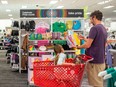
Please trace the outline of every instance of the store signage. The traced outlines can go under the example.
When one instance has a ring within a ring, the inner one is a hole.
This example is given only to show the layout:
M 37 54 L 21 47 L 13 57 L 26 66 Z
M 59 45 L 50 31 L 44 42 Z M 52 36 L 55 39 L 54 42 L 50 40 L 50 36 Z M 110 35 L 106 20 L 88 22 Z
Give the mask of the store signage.
M 52 17 L 84 17 L 84 10 L 82 9 L 56 9 L 52 10 Z
M 47 9 L 42 10 L 30 9 L 31 10 L 27 9 L 29 10 L 20 10 L 20 16 L 21 18 L 24 17 L 30 18 L 31 17 L 35 18 L 40 17 L 51 17 L 51 10 Z
M 36 17 L 36 10 L 20 10 L 20 17 Z
M 21 17 L 25 17 L 29 18 L 27 17 L 39 18 L 52 17 L 61 17 L 65 18 L 66 16 L 66 18 L 75 17 L 75 18 L 78 17 L 84 17 L 84 10 L 82 9 L 52 9 L 54 10 L 48 9 L 44 9 L 40 10 L 39 8 L 39 10 L 33 9 L 29 9 L 31 10 L 20 10 L 20 17 L 23 18 Z

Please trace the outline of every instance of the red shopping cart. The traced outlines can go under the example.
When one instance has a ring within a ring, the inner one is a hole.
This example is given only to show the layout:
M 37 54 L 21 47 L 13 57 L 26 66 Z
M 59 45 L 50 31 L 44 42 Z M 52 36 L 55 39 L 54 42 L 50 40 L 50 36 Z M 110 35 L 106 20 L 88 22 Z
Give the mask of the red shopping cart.
M 82 79 L 86 64 L 88 64 L 86 63 L 92 59 L 92 58 L 88 56 L 84 55 L 81 55 L 82 58 L 85 62 L 84 63 L 73 66 L 69 65 L 54 65 L 54 63 L 55 62 L 51 61 L 35 62 L 34 65 L 34 83 L 36 86 L 45 87 L 80 87 L 81 85 Z M 70 61 L 72 61 L 71 58 Z

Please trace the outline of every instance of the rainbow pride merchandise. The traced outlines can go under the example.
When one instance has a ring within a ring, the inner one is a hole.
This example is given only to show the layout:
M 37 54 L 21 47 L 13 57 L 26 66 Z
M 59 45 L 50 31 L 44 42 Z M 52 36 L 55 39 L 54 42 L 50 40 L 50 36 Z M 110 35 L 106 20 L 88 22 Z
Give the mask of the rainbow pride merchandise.
M 32 44 L 31 46 L 30 44 L 29 49 L 31 51 L 35 50 L 35 48 Z

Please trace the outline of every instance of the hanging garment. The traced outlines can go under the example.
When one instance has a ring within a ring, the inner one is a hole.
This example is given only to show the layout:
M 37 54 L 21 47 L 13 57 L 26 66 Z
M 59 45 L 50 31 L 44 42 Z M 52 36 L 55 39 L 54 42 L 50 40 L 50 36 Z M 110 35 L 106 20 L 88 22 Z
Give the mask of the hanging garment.
M 79 30 L 81 27 L 81 21 L 79 20 L 74 20 L 73 23 L 73 30 Z
M 25 54 L 26 52 L 27 54 L 28 47 L 27 49 L 28 41 L 28 36 L 27 34 L 24 38 L 22 46 L 22 48 Z
M 35 33 L 40 34 L 46 33 L 49 29 L 50 27 L 50 25 L 44 22 L 40 22 L 36 25 L 35 32 Z
M 107 63 L 109 67 L 112 67 L 112 56 L 110 52 L 109 53 L 109 49 L 112 49 L 112 46 L 110 45 L 109 44 L 106 48 L 106 55 L 107 53 L 106 58 L 106 65 Z
M 22 55 L 21 58 L 21 68 L 23 69 L 27 68 L 27 60 L 28 62 L 27 57 L 26 55 Z
M 38 34 L 42 34 L 47 32 L 47 28 L 41 27 L 37 27 L 39 28 L 36 28 L 35 32 Z
M 21 29 L 25 29 L 25 26 L 23 21 L 21 21 L 20 26 Z
M 29 20 L 30 28 L 31 29 L 35 29 L 35 22 L 36 21 L 32 20 L 30 22 Z
M 115 71 L 111 73 L 112 78 L 108 79 L 108 84 L 107 82 L 108 86 L 109 87 L 116 87 L 114 84 L 115 84 L 116 80 L 116 71 Z
M 47 23 L 43 21 L 44 22 L 40 22 L 36 24 L 36 28 L 42 27 L 43 28 L 49 29 L 50 27 L 51 26 Z
M 25 28 L 26 31 L 29 31 L 30 29 L 30 25 L 28 21 L 26 21 Z
M 61 22 L 55 22 L 55 24 L 54 22 L 52 26 L 53 28 L 53 32 L 59 32 L 64 33 L 66 30 L 66 24 Z
M 19 36 L 19 30 L 12 30 L 11 35 L 14 36 Z
M 66 21 L 66 29 L 72 29 L 73 25 L 73 21 Z
M 19 25 L 19 22 L 18 21 L 14 21 L 13 23 L 13 27 L 17 27 L 18 29 Z

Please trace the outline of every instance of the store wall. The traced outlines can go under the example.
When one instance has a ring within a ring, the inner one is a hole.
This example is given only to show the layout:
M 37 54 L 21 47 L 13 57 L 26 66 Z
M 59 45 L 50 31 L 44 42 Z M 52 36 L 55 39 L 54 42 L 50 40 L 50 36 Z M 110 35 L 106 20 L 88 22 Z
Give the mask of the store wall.
M 8 19 L 4 19 L 6 20 L 0 20 L 0 30 L 3 30 L 7 27 L 11 27 L 12 21 Z
M 111 30 L 115 30 L 116 32 L 116 22 L 111 22 Z

